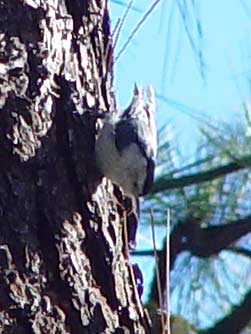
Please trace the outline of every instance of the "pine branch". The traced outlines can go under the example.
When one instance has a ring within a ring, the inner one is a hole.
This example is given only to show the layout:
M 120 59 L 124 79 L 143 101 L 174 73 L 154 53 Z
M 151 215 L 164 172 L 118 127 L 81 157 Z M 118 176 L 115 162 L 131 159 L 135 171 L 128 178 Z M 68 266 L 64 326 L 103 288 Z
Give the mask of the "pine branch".
M 203 331 L 200 331 L 197 333 L 202 334 L 214 334 L 218 333 L 223 334 L 236 334 L 240 333 L 243 328 L 250 322 L 251 317 L 250 313 L 251 295 L 251 291 L 249 290 L 241 304 L 233 308 L 232 312 L 229 314 L 224 318 L 216 323 L 215 326 Z
M 237 160 L 239 161 L 229 163 L 219 167 L 213 168 L 209 170 L 192 174 L 187 175 L 175 178 L 171 178 L 168 176 L 164 176 L 155 181 L 150 194 L 154 194 L 160 192 L 192 185 L 214 180 L 215 179 L 234 172 L 247 168 L 251 167 L 251 157 L 247 156 L 242 159 Z

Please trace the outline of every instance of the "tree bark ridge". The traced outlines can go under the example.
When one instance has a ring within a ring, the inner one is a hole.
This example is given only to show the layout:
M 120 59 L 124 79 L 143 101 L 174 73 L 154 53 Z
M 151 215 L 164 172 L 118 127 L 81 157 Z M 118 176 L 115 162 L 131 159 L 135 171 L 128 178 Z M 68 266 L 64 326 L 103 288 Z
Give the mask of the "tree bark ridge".
M 0 136 L 1 149 L 0 182 L 0 333 L 63 333 L 147 333 L 148 329 L 142 307 L 137 302 L 137 289 L 133 288 L 131 269 L 125 250 L 122 224 L 124 212 L 123 207 L 127 207 L 128 199 L 108 180 L 102 177 L 96 167 L 94 154 L 95 138 L 100 125 L 95 116 L 97 112 L 115 112 L 115 100 L 112 94 L 112 48 L 109 17 L 106 1 L 26 0 L 1 0 L 0 5 L 0 99 L 1 113 Z M 137 221 L 137 212 L 132 212 L 128 220 Z

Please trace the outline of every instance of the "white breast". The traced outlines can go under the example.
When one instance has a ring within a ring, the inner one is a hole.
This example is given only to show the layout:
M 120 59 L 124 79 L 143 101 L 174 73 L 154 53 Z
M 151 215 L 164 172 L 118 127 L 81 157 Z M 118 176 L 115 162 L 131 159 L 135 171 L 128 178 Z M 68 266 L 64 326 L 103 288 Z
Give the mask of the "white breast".
M 96 156 L 97 164 L 102 174 L 110 179 L 114 183 L 122 187 L 126 194 L 138 196 L 142 191 L 146 175 L 146 161 L 143 157 L 137 145 L 133 143 L 120 153 L 115 145 L 114 124 L 105 121 L 103 128 L 101 130 L 96 142 Z

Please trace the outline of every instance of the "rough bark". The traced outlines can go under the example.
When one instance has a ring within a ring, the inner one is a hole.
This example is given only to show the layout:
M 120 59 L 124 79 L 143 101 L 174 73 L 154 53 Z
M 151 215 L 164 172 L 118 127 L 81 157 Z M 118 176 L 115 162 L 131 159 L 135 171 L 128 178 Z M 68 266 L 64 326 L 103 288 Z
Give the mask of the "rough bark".
M 106 179 L 101 177 L 95 165 L 94 146 L 99 124 L 95 116 L 96 112 L 112 112 L 116 108 L 112 92 L 112 48 L 109 17 L 106 0 L 0 0 L 0 105 L 1 111 L 0 136 L 0 333 L 37 333 L 147 333 L 148 327 L 135 284 L 133 269 L 128 260 L 124 239 L 124 223 L 135 228 L 137 221 L 136 213 L 125 214 L 125 207 L 130 207 L 130 201 L 124 199 L 123 194 Z

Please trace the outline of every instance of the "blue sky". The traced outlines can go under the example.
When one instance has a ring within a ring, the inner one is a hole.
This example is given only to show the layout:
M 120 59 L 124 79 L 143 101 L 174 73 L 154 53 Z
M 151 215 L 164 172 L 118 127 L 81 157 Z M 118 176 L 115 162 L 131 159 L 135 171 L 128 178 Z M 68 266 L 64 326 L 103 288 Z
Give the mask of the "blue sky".
M 197 123 L 194 119 L 184 114 L 180 109 L 187 110 L 196 117 L 199 112 L 211 117 L 213 123 L 223 120 L 232 120 L 239 114 L 242 103 L 250 97 L 250 50 L 251 6 L 248 1 L 234 0 L 187 1 L 186 20 L 191 39 L 195 46 L 195 51 L 192 47 L 177 5 L 178 0 L 161 0 L 159 4 L 141 27 L 115 65 L 115 86 L 117 99 L 120 107 L 124 108 L 130 100 L 135 81 L 145 86 L 149 83 L 153 85 L 158 96 L 164 96 L 169 102 L 168 104 L 159 99 L 157 113 L 159 126 L 167 122 L 171 122 L 177 132 L 185 157 L 190 156 L 198 139 Z M 138 10 L 131 10 L 121 32 L 115 53 L 119 51 L 136 25 L 153 2 L 153 0 L 135 0 L 134 5 Z M 111 2 L 112 25 L 122 16 L 127 7 Z M 202 77 L 198 54 L 201 49 L 202 54 L 204 79 Z M 198 33 L 197 24 L 198 20 L 201 24 L 201 34 Z M 193 2 L 198 5 L 195 9 L 190 6 Z M 182 142 L 186 143 L 185 147 Z
M 187 34 L 184 23 L 177 5 L 178 0 L 162 0 L 139 30 L 126 50 L 115 64 L 115 90 L 118 103 L 121 108 L 126 107 L 130 100 L 135 82 L 144 85 L 153 84 L 157 95 L 164 97 L 169 103 L 164 103 L 162 99 L 157 98 L 157 119 L 159 127 L 165 123 L 171 123 L 177 135 L 177 140 L 184 157 L 184 165 L 188 163 L 186 159 L 193 157 L 193 152 L 199 140 L 199 133 L 198 129 L 203 123 L 195 121 L 196 115 L 203 114 L 210 118 L 212 123 L 216 124 L 223 120 L 233 122 L 240 118 L 242 103 L 250 100 L 251 56 L 250 48 L 251 14 L 251 4 L 246 0 L 211 0 L 179 1 L 189 4 L 186 11 L 186 22 L 190 36 Z M 135 0 L 134 5 L 138 10 L 131 10 L 121 32 L 119 42 L 116 47 L 115 54 L 119 51 L 136 25 L 154 0 Z M 138 244 L 139 248 L 151 248 L 150 227 L 139 225 Z M 121 18 L 127 7 L 111 2 L 112 22 L 114 26 L 120 16 Z M 153 260 L 136 258 L 144 272 L 145 277 L 150 278 L 153 271 Z M 200 62 L 199 53 L 202 52 L 203 67 Z M 162 229 L 157 229 L 156 234 L 163 234 Z M 192 116 L 187 116 L 183 111 L 189 112 Z M 147 280 L 144 287 L 147 294 Z M 196 8 L 191 7 L 193 3 L 197 4 Z M 201 73 L 201 67 L 203 71 L 203 77 Z

